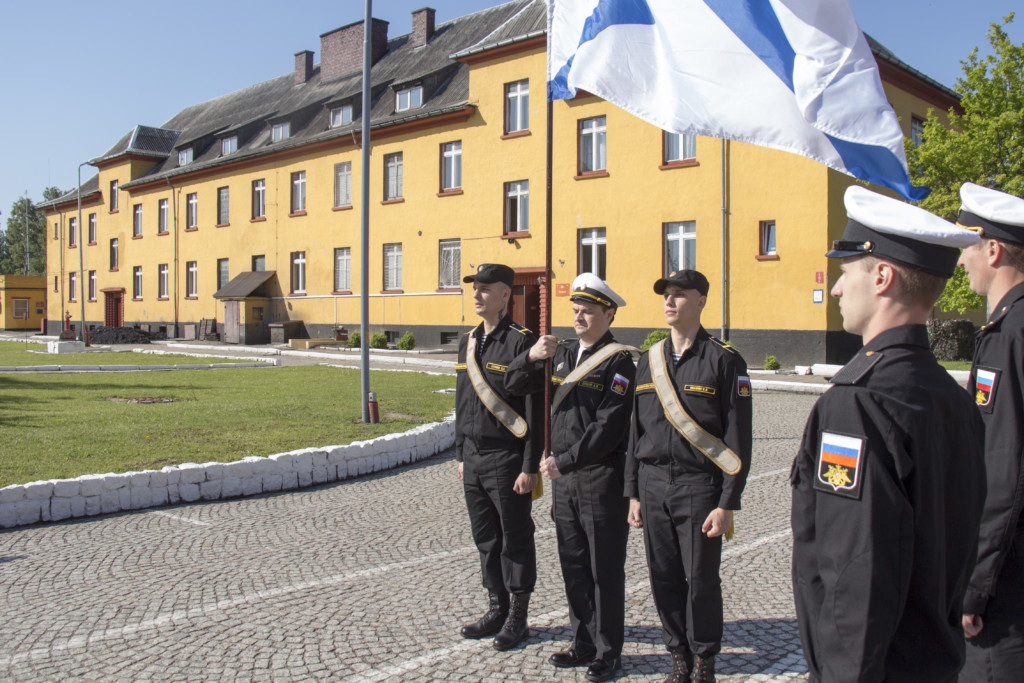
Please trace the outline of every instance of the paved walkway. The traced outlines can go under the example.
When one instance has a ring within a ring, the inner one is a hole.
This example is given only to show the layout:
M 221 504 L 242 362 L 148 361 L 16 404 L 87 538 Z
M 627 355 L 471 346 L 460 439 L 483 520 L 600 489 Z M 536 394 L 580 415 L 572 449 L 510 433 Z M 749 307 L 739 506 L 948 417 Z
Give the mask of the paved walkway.
M 268 680 L 405 681 L 585 681 L 582 671 L 554 670 L 545 660 L 570 637 L 547 494 L 536 505 L 539 581 L 531 608 L 531 639 L 511 653 L 495 653 L 486 642 L 461 640 L 457 627 L 480 615 L 485 598 L 451 451 L 417 465 L 318 488 L 223 502 L 186 505 L 0 532 L 0 679 L 21 681 Z M 807 414 L 816 395 L 760 392 L 755 397 L 755 458 L 734 540 L 726 545 L 723 567 L 726 602 L 725 650 L 718 661 L 721 681 L 784 681 L 805 679 L 791 597 L 788 470 Z M 627 563 L 627 642 L 624 654 L 625 681 L 662 681 L 668 666 L 650 594 L 640 533 L 632 532 Z

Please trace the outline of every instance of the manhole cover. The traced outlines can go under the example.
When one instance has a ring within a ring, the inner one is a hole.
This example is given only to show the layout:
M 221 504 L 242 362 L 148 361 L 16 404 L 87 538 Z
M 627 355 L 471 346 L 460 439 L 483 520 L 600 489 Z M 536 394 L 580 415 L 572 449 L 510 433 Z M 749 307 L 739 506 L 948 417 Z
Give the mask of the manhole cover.
M 128 398 L 109 397 L 106 400 L 114 402 L 121 402 L 137 404 L 144 404 L 165 403 L 176 402 L 177 398 L 165 397 L 150 397 Z

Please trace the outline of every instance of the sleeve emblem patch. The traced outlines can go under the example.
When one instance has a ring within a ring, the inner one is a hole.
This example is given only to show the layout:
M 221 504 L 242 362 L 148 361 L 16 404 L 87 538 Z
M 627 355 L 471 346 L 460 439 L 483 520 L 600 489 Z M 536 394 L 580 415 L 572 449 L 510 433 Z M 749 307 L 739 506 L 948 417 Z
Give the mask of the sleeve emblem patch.
M 976 393 L 975 397 L 976 401 L 979 406 L 986 406 L 990 404 L 993 398 L 998 378 L 998 372 L 982 368 L 978 368 L 976 378 Z
M 814 488 L 821 491 L 857 500 L 860 500 L 863 463 L 863 438 L 849 436 L 827 432 L 822 432 Z
M 749 377 L 741 375 L 737 377 L 737 392 L 739 397 L 748 398 L 751 396 L 751 383 Z
M 620 374 L 616 373 L 611 386 L 612 391 L 620 396 L 625 394 L 628 389 L 630 383 L 628 379 Z

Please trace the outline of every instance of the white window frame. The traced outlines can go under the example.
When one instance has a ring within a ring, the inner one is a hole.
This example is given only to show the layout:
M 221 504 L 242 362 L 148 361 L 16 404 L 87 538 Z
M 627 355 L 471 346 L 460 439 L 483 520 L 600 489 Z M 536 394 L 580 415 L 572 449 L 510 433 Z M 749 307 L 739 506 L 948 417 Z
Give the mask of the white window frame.
M 404 111 L 422 106 L 423 96 L 423 90 L 422 85 L 416 85 L 396 91 L 395 98 L 395 107 L 396 111 Z
M 607 170 L 607 129 L 605 116 L 600 116 L 579 120 L 579 173 L 592 173 Z
M 119 270 L 119 242 L 118 238 L 113 238 L 110 240 L 109 255 L 109 270 L 114 271 Z
M 441 174 L 441 192 L 450 191 L 462 188 L 462 144 L 461 140 L 441 144 L 441 151 L 442 155 Z
M 193 192 L 186 195 L 186 229 L 194 229 L 198 227 L 198 193 Z
M 226 156 L 236 152 L 237 150 L 238 139 L 237 135 L 222 138 L 221 143 L 221 156 Z
M 158 233 L 167 233 L 169 226 L 169 201 L 166 199 L 160 199 L 158 202 Z
M 158 264 L 158 299 L 169 299 L 169 269 L 168 264 Z
M 198 261 L 186 261 L 186 298 L 198 298 Z
M 193 147 L 188 147 L 183 149 L 179 150 L 178 155 L 178 166 L 183 166 L 188 164 L 193 161 Z
M 389 243 L 383 245 L 383 287 L 385 291 L 398 291 L 402 289 L 402 243 Z
M 507 134 L 525 131 L 529 131 L 529 79 L 505 84 L 505 133 Z
M 914 147 L 919 147 L 924 141 L 924 128 L 925 120 L 913 115 L 911 117 L 911 140 Z
M 352 122 L 353 112 L 353 108 L 351 104 L 341 105 L 330 110 L 330 127 L 332 128 L 348 124 Z
M 306 262 L 305 251 L 291 252 L 291 294 L 304 294 L 306 291 Z
M 78 242 L 77 231 L 77 218 L 73 217 L 69 217 L 68 247 L 73 247 L 77 246 Z
M 77 301 L 77 272 L 71 271 L 68 275 L 68 301 L 73 302 Z
M 351 292 L 351 247 L 334 248 L 334 292 Z
M 97 271 L 91 269 L 88 273 L 88 301 L 96 301 L 97 295 Z
M 291 190 L 290 205 L 292 214 L 303 212 L 306 210 L 306 177 L 305 170 L 291 173 Z
M 529 232 L 529 180 L 519 180 L 505 183 L 505 204 L 503 229 L 505 234 Z
M 385 155 L 384 160 L 384 201 L 391 201 L 403 198 L 403 152 L 397 152 Z
M 228 225 L 230 222 L 230 191 L 228 186 L 225 186 L 217 188 L 217 225 Z
M 88 240 L 89 244 L 95 244 L 97 239 L 97 217 L 95 213 L 90 213 L 88 217 Z
M 253 180 L 252 187 L 252 219 L 265 218 L 266 214 L 266 183 L 264 178 Z
M 667 164 L 675 162 L 686 161 L 691 161 L 696 159 L 696 135 L 673 133 L 668 131 L 664 131 L 663 138 L 663 163 Z
M 119 207 L 119 186 L 117 180 L 111 180 L 109 186 L 110 186 L 109 209 L 110 212 L 118 211 Z
M 777 256 L 777 224 L 775 220 L 759 221 L 759 256 Z
M 588 228 L 579 230 L 579 237 L 578 268 L 579 274 L 586 272 L 592 272 L 602 279 L 606 279 L 607 263 L 607 237 L 606 228 Z M 588 252 L 592 270 L 584 270 L 584 257 Z
M 218 291 L 230 282 L 230 273 L 229 258 L 217 259 L 217 289 Z
M 143 237 L 142 212 L 142 204 L 141 203 L 133 205 L 133 237 Z
M 350 207 L 352 205 L 351 184 L 352 183 L 351 162 L 341 162 L 334 165 L 334 208 Z
M 133 269 L 133 294 L 132 296 L 133 300 L 142 300 L 143 284 L 142 266 L 135 266 Z
M 461 239 L 440 239 L 439 241 L 438 289 L 461 289 Z
M 689 269 L 696 269 L 697 255 L 696 251 L 697 245 L 696 220 L 685 221 L 667 222 L 663 224 L 664 245 L 663 276 L 667 276 L 673 272 Z M 674 242 L 678 258 L 677 262 L 672 262 L 672 248 Z
M 272 123 L 271 140 L 273 142 L 279 142 L 288 139 L 290 136 L 290 121 L 285 121 L 273 124 Z

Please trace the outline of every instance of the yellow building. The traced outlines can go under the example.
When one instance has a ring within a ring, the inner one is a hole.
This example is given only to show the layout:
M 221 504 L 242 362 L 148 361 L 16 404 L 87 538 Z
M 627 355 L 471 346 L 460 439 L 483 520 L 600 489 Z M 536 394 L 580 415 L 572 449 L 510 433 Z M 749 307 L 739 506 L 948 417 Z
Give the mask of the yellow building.
M 53 228 L 48 251 L 48 280 L 56 285 L 47 314 L 53 331 L 67 308 L 78 321 L 78 296 L 85 296 L 86 325 L 144 325 L 188 339 L 212 318 L 226 341 L 267 341 L 273 327 L 312 337 L 332 337 L 336 328 L 359 329 L 361 182 L 361 78 L 363 27 L 361 21 L 320 35 L 320 64 L 310 50 L 296 53 L 294 72 L 183 110 L 160 128 L 138 126 L 92 163 L 99 173 L 81 187 L 81 219 L 77 191 L 42 205 Z M 838 308 L 827 293 L 838 272 L 823 256 L 846 224 L 841 195 L 852 179 L 800 156 L 718 139 L 670 136 L 596 97 L 585 95 L 553 105 L 552 317 L 555 334 L 571 335 L 568 285 L 579 272 L 594 270 L 629 302 L 616 319 L 617 338 L 635 344 L 664 323 L 653 280 L 679 267 L 697 267 L 712 283 L 704 320 L 705 327 L 732 340 L 755 367 L 770 352 L 786 363 L 844 360 L 859 344 L 843 331 Z M 538 279 L 544 272 L 546 154 L 545 53 L 546 12 L 544 0 L 517 0 L 435 26 L 432 8 L 412 13 L 412 33 L 388 39 L 388 22 L 374 20 L 371 112 L 369 289 L 371 330 L 394 337 L 411 330 L 422 348 L 447 344 L 477 322 L 463 276 L 483 262 L 504 262 L 518 271 L 513 306 L 515 318 L 536 328 L 544 298 Z M 930 109 L 947 111 L 957 97 L 872 42 L 888 96 L 910 137 Z
M 46 291 L 45 278 L 41 276 L 0 275 L 0 329 L 7 331 L 20 330 L 40 330 L 46 311 Z

